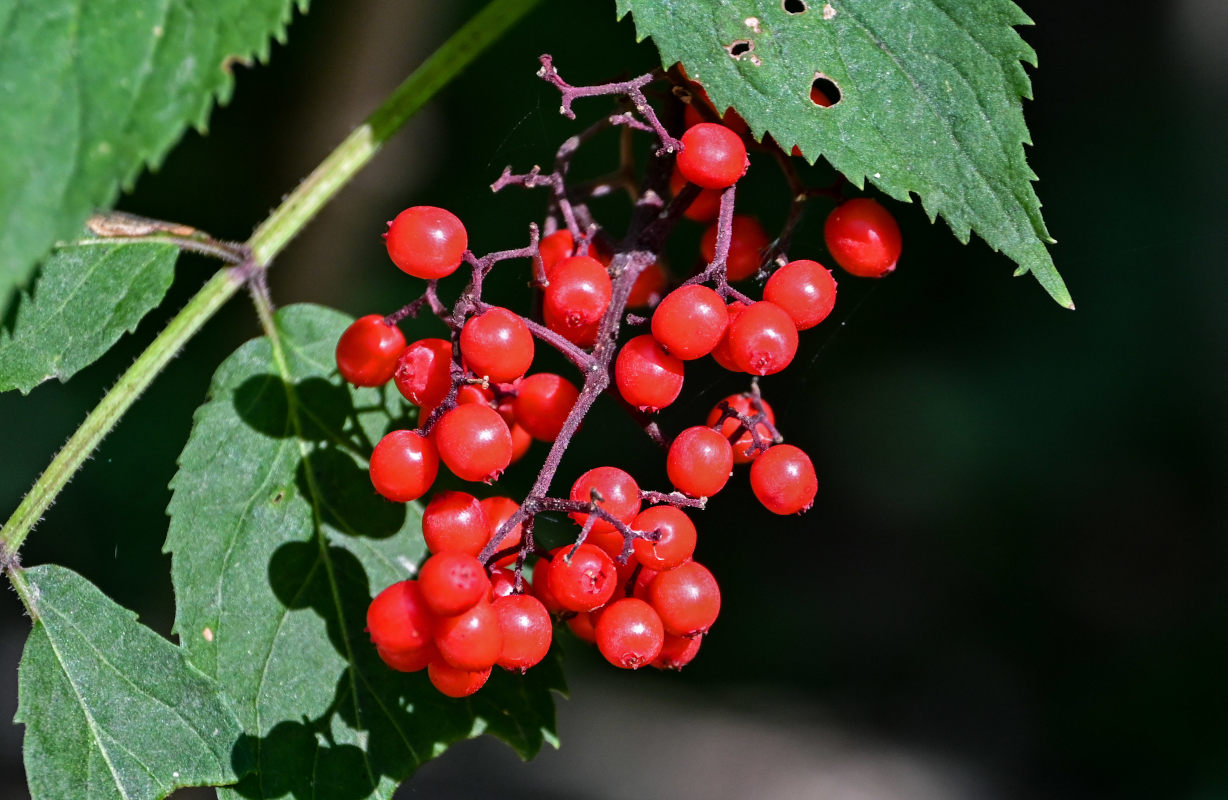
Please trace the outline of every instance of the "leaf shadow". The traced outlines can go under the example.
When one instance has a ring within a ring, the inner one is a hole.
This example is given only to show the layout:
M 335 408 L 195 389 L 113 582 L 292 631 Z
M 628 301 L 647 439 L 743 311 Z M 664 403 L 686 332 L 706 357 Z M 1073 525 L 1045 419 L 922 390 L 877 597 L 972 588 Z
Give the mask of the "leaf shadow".
M 367 469 L 359 464 L 352 455 L 333 448 L 320 448 L 300 462 L 296 472 L 296 484 L 304 497 L 314 497 L 321 522 L 345 534 L 382 538 L 392 537 L 404 526 L 407 512 L 405 503 L 389 502 L 374 490 Z

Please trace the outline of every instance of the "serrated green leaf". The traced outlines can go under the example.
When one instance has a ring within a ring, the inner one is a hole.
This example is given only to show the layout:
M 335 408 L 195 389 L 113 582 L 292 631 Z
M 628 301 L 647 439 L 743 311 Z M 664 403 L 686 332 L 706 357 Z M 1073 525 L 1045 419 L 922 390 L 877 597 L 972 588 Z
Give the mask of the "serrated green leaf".
M 113 204 L 121 185 L 130 185 L 144 165 L 157 165 L 190 124 L 204 128 L 214 101 L 227 102 L 233 88 L 232 62 L 267 58 L 271 37 L 283 37 L 295 0 L 0 0 L 0 135 L 0 270 L 0 299 L 27 280 L 32 267 L 56 241 L 73 237 L 93 208 Z M 308 0 L 298 0 L 304 11 Z
M 179 250 L 174 244 L 125 242 L 121 239 L 84 239 L 57 249 L 43 266 L 35 288 L 18 298 L 11 330 L 6 326 L 0 329 L 0 392 L 17 388 L 24 394 L 50 377 L 64 381 L 103 355 L 124 333 L 133 331 L 141 319 L 161 302 L 171 284 Z
M 822 156 L 860 188 L 867 180 L 899 201 L 917 193 L 931 220 L 941 214 L 961 242 L 967 242 L 971 230 L 1033 274 L 1058 304 L 1074 307 L 1045 244 L 1053 242 L 1044 224 L 1023 149 L 1030 142 L 1019 99 L 1031 96 L 1030 82 L 1020 62 L 1035 64 L 1035 55 L 1013 28 L 1031 21 L 1009 0 L 829 0 L 806 0 L 800 13 L 790 13 L 779 0 L 616 0 L 619 18 L 631 11 L 639 39 L 654 38 L 665 64 L 682 63 L 691 78 L 703 84 L 717 108 L 736 107 L 759 139 L 769 132 L 787 153 L 795 144 L 812 161 Z M 809 101 L 811 83 L 820 74 L 839 87 L 840 102 L 824 109 Z
M 383 666 L 364 632 L 366 608 L 375 592 L 410 576 L 425 553 L 418 506 L 388 503 L 373 493 L 365 464 L 374 442 L 391 427 L 404 427 L 403 403 L 395 391 L 351 388 L 336 375 L 334 349 L 350 318 L 317 306 L 290 306 L 276 314 L 277 345 L 265 337 L 245 344 L 217 369 L 207 403 L 199 409 L 175 479 L 167 548 L 173 555 L 172 575 L 178 599 L 176 628 L 196 665 L 223 685 L 253 740 L 259 771 L 233 790 L 238 797 L 386 797 L 420 764 L 459 739 L 488 731 L 505 739 L 527 758 L 553 737 L 554 711 L 550 690 L 563 687 L 558 664 L 549 660 L 521 678 L 497 673 L 476 696 L 460 702 L 436 693 L 423 673 L 399 674 Z
M 234 783 L 249 763 L 240 725 L 213 681 L 190 665 L 183 651 L 138 622 L 134 614 L 116 605 L 84 577 L 64 568 L 48 564 L 22 571 L 36 618 L 19 666 L 19 704 L 16 720 L 26 726 L 24 760 L 32 799 L 43 800 L 120 798 L 130 800 L 161 798 L 180 787 Z

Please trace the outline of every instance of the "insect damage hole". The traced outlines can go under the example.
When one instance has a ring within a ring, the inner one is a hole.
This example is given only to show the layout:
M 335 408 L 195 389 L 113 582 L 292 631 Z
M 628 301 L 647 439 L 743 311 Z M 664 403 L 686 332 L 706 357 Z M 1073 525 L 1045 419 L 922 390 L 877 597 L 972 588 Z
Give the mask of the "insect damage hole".
M 837 84 L 821 72 L 816 72 L 810 88 L 809 96 L 812 103 L 821 107 L 828 107 L 833 106 L 840 102 L 842 94 Z
M 791 14 L 799 14 L 804 12 L 808 9 L 806 3 L 801 0 L 783 0 L 782 7 L 785 12 Z
M 734 41 L 725 47 L 731 57 L 739 60 L 744 56 L 750 54 L 754 48 L 754 44 L 752 40 L 740 39 Z

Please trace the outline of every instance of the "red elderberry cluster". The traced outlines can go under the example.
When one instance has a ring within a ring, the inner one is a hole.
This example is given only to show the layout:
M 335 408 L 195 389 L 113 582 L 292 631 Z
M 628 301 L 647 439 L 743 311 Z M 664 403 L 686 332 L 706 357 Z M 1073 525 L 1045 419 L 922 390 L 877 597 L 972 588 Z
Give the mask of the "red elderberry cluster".
M 532 487 L 522 500 L 441 490 L 432 496 L 421 519 L 429 555 L 414 578 L 383 589 L 368 608 L 368 631 L 382 659 L 395 670 L 425 671 L 441 693 L 458 698 L 479 690 L 495 666 L 524 672 L 547 655 L 556 618 L 618 668 L 679 668 L 692 661 L 721 608 L 716 578 L 693 557 L 699 535 L 686 509 L 701 508 L 727 484 L 736 465 L 749 463 L 749 486 L 767 510 L 786 516 L 810 508 L 819 486 L 812 462 L 800 448 L 784 443 L 757 381 L 790 365 L 802 332 L 821 323 L 833 309 L 837 283 L 819 262 L 784 255 L 803 201 L 834 190 L 796 191 L 786 228 L 772 241 L 756 218 L 734 213 L 736 185 L 749 168 L 747 131 L 693 118 L 679 140 L 669 135 L 642 90 L 660 74 L 594 87 L 571 87 L 543 55 L 540 76 L 561 90 L 565 116 L 578 96 L 621 96 L 630 110 L 611 115 L 563 144 L 551 172 L 503 173 L 491 189 L 544 187 L 551 195 L 544 235 L 530 222 L 528 246 L 476 257 L 462 222 L 447 210 L 419 205 L 399 213 L 385 235 L 389 256 L 400 269 L 427 282 L 422 295 L 390 316 L 362 316 L 341 335 L 336 352 L 340 375 L 358 387 L 392 383 L 418 410 L 417 429 L 391 431 L 374 446 L 369 465 L 372 486 L 389 501 L 410 502 L 429 493 L 441 464 L 463 481 L 492 483 L 537 440 L 551 444 Z M 565 498 L 550 493 L 562 456 L 585 415 L 603 393 L 619 400 L 663 449 L 672 492 L 645 490 L 621 468 L 600 465 L 578 477 Z M 630 187 L 636 202 L 628 232 L 616 242 L 592 216 L 586 201 L 611 187 L 591 182 L 579 190 L 568 179 L 575 149 L 609 127 L 648 132 L 660 142 L 641 185 Z M 854 274 L 884 274 L 894 268 L 901 247 L 898 229 L 883 207 L 863 198 L 839 204 L 825 226 L 831 255 Z M 667 437 L 652 415 L 681 396 L 688 362 L 709 356 L 728 370 L 749 376 L 749 390 L 721 399 L 704 421 Z M 497 264 L 530 260 L 541 313 L 530 317 L 483 301 L 483 281 Z M 658 262 L 664 243 L 683 218 L 712 222 L 700 245 L 704 268 L 678 282 Z M 579 528 L 574 542 L 547 550 L 534 541 L 534 518 L 543 512 L 567 513 Z M 447 325 L 450 336 L 406 342 L 396 323 L 427 308 Z M 538 342 L 559 351 L 578 371 L 575 377 L 531 371 Z M 450 309 L 437 295 L 438 281 L 467 264 L 469 282 Z M 762 299 L 756 301 L 730 284 L 754 277 L 763 282 Z

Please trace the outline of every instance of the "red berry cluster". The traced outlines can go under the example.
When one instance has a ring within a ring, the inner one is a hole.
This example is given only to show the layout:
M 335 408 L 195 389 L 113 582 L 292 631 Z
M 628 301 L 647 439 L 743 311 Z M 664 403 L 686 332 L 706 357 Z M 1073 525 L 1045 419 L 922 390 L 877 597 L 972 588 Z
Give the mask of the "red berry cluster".
M 769 512 L 785 515 L 806 511 L 818 493 L 815 469 L 803 450 L 782 442 L 772 409 L 760 395 L 758 378 L 782 371 L 796 355 L 800 332 L 817 326 L 833 309 L 837 287 L 829 271 L 813 260 L 789 260 L 783 253 L 790 229 L 772 241 L 754 218 L 734 213 L 735 188 L 750 166 L 744 134 L 714 122 L 696 121 L 678 140 L 669 135 L 641 91 L 654 75 L 598 87 L 572 87 L 564 82 L 545 55 L 541 75 L 563 93 L 563 112 L 578 96 L 623 95 L 635 110 L 608 117 L 562 146 L 553 172 L 503 173 L 492 189 L 514 185 L 552 190 L 545 237 L 531 223 L 529 246 L 476 257 L 460 219 L 444 209 L 417 205 L 396 216 L 385 235 L 389 256 L 400 269 L 427 282 L 423 295 L 388 317 L 362 316 L 341 335 L 336 352 L 340 375 L 358 387 L 392 383 L 419 410 L 417 429 L 391 431 L 375 445 L 368 467 L 375 490 L 390 501 L 411 502 L 429 493 L 441 464 L 463 481 L 492 483 L 537 440 L 551 445 L 532 488 L 522 500 L 437 491 L 423 512 L 422 527 L 429 555 L 416 576 L 380 591 L 368 609 L 368 631 L 382 659 L 395 670 L 420 671 L 445 695 L 461 698 L 480 689 L 495 666 L 523 671 L 542 660 L 552 643 L 552 614 L 619 668 L 679 668 L 692 660 L 720 610 L 720 590 L 712 573 L 693 558 L 698 536 L 686 508 L 701 508 L 726 485 L 735 464 L 750 463 L 750 488 Z M 653 132 L 661 143 L 636 198 L 630 230 L 617 245 L 591 216 L 586 195 L 567 181 L 571 155 L 580 144 L 609 126 Z M 564 452 L 593 403 L 606 392 L 620 401 L 662 447 L 673 492 L 644 491 L 627 471 L 606 464 L 582 473 L 564 497 L 549 494 Z M 827 220 L 828 249 L 847 270 L 886 273 L 899 256 L 899 234 L 888 214 L 874 201 L 848 200 Z M 687 362 L 709 356 L 728 370 L 750 376 L 750 389 L 721 400 L 701 424 L 666 437 L 652 415 L 680 397 Z M 530 259 L 541 313 L 527 316 L 482 300 L 484 279 L 497 264 Z M 705 266 L 678 286 L 658 261 L 665 241 L 683 217 L 715 220 L 700 244 Z M 574 542 L 544 549 L 534 539 L 534 520 L 544 512 L 567 513 L 579 528 Z M 396 323 L 427 308 L 447 325 L 449 337 L 406 342 Z M 559 373 L 530 372 L 539 342 L 557 350 L 578 370 L 578 385 Z M 468 284 L 450 309 L 438 298 L 437 284 L 464 263 L 471 269 Z M 765 281 L 758 301 L 730 285 L 755 276 Z M 675 200 L 662 201 L 668 182 Z M 706 204 L 712 216 L 693 213 Z

